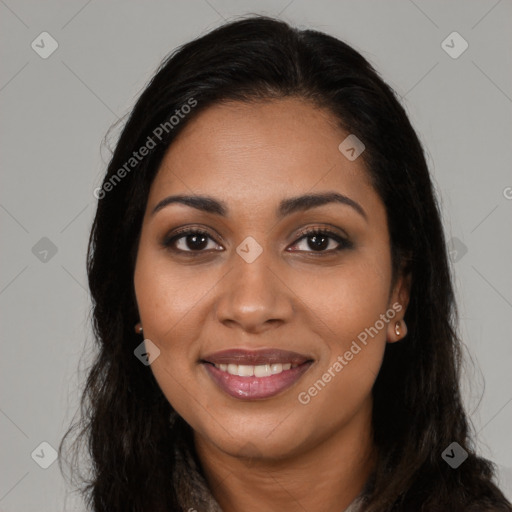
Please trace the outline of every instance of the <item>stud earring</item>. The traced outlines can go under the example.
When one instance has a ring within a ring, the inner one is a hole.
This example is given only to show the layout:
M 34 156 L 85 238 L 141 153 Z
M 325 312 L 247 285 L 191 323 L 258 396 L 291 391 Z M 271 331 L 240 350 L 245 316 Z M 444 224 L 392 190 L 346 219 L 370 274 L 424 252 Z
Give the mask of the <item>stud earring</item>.
M 141 324 L 140 322 L 135 325 L 135 331 L 137 334 L 141 334 L 143 333 L 143 329 Z
M 398 338 L 400 335 L 400 323 L 398 320 L 395 324 L 395 333 Z

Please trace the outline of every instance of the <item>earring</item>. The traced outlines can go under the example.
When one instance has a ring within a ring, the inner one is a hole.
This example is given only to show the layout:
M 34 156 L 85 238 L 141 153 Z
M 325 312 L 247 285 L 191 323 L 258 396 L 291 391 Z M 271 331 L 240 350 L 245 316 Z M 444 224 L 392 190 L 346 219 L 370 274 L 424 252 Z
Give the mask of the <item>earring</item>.
M 395 324 L 395 333 L 398 338 L 400 335 L 400 321 L 397 321 Z
M 135 325 L 135 332 L 138 334 L 142 334 L 143 330 L 141 323 L 140 322 Z

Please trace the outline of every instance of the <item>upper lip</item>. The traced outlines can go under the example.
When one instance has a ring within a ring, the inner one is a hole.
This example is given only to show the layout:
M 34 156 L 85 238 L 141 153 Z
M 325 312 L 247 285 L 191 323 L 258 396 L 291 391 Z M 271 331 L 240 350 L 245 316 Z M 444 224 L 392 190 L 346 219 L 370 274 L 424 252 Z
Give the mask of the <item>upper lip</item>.
M 271 348 L 271 349 L 252 350 L 238 349 L 230 349 L 209 354 L 202 358 L 201 361 L 216 364 L 262 365 L 267 364 L 286 363 L 290 363 L 299 365 L 313 360 L 310 356 L 294 352 Z

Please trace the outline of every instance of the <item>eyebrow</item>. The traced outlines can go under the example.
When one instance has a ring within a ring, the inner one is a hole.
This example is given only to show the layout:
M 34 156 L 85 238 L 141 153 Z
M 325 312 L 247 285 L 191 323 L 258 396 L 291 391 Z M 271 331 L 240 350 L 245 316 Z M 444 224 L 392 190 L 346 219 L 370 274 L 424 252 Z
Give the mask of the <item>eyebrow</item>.
M 360 204 L 346 196 L 336 192 L 327 192 L 325 193 L 308 194 L 282 200 L 277 210 L 277 216 L 281 218 L 296 212 L 302 211 L 332 203 L 336 203 L 346 205 L 351 207 L 363 217 L 368 222 L 368 218 L 366 212 Z M 152 216 L 170 204 L 179 203 L 208 213 L 226 217 L 229 210 L 226 203 L 208 196 L 196 195 L 173 195 L 165 198 L 158 203 L 154 208 L 151 214 Z

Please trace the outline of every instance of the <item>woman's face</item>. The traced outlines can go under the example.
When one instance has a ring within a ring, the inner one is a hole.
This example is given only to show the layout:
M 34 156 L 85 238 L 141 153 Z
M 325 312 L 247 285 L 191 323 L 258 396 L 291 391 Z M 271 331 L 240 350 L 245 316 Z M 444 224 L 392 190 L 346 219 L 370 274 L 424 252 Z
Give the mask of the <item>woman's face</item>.
M 169 148 L 151 188 L 141 234 L 134 277 L 136 295 L 144 336 L 161 350 L 150 367 L 169 402 L 202 439 L 228 454 L 284 457 L 312 447 L 336 433 L 369 427 L 371 416 L 371 390 L 381 364 L 386 342 L 396 341 L 395 322 L 404 316 L 408 293 L 402 279 L 391 289 L 391 254 L 385 207 L 368 181 L 362 158 L 337 148 L 348 135 L 340 130 L 328 113 L 296 98 L 251 104 L 233 102 L 211 107 L 192 120 Z M 153 209 L 169 196 L 191 196 L 197 207 L 174 201 Z M 307 195 L 339 197 L 340 201 L 300 200 Z M 328 234 L 305 233 L 315 228 Z M 177 232 L 189 227 L 193 235 Z

